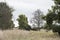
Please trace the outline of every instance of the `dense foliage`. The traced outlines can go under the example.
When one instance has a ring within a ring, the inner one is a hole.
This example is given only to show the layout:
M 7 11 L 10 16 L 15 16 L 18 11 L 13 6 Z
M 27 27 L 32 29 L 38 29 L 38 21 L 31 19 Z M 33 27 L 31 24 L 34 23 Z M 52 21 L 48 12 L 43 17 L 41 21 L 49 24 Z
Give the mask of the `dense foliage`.
M 19 18 L 17 19 L 19 24 L 19 29 L 30 30 L 31 28 L 29 24 L 28 26 L 28 21 L 26 16 L 24 15 L 19 15 Z
M 49 30 L 51 30 L 52 28 L 53 32 L 58 32 L 60 34 L 60 5 L 59 7 L 60 3 L 60 0 L 54 0 L 55 6 L 52 6 L 52 10 L 49 10 L 47 15 L 43 17 L 44 19 L 45 21 L 46 19 L 46 23 L 45 28 Z M 57 25 L 58 23 L 59 25 Z
M 14 27 L 13 24 L 14 26 L 12 19 L 12 10 L 13 12 L 12 8 L 9 7 L 6 3 L 0 2 L 0 29 L 9 29 Z

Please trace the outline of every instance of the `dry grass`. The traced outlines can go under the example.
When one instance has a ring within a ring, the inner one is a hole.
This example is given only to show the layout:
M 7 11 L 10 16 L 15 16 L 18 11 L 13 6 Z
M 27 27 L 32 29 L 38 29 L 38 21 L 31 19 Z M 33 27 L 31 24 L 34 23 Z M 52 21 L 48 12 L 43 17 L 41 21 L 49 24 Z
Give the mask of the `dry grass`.
M 4 31 L 0 31 L 0 40 L 60 40 L 60 37 L 52 32 L 53 31 L 47 32 L 43 31 L 45 30 L 37 31 L 29 31 L 17 30 L 6 30 Z

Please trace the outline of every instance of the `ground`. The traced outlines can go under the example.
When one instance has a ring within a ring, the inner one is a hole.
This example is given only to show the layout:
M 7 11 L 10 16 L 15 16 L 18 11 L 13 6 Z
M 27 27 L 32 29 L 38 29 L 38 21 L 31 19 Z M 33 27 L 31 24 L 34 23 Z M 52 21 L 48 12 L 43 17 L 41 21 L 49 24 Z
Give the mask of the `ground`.
M 60 38 L 58 34 L 51 32 L 53 31 L 46 32 L 45 30 L 37 31 L 31 31 L 19 30 L 9 30 L 1 31 L 0 29 L 0 40 L 60 40 Z

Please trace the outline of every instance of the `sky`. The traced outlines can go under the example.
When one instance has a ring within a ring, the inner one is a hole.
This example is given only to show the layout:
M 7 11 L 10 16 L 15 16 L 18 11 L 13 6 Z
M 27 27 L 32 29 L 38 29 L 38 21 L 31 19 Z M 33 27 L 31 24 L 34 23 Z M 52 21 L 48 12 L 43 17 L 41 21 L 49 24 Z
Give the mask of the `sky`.
M 54 3 L 52 0 L 0 0 L 0 2 L 6 2 L 9 6 L 13 8 L 15 10 L 11 13 L 13 14 L 13 19 L 15 26 L 18 26 L 18 23 L 16 19 L 17 19 L 20 14 L 25 14 L 28 18 L 29 23 L 30 25 L 30 21 L 32 17 L 32 13 L 38 9 L 39 9 L 44 13 L 42 14 L 46 15 L 48 11 L 48 9 L 51 9 L 51 6 L 55 4 Z

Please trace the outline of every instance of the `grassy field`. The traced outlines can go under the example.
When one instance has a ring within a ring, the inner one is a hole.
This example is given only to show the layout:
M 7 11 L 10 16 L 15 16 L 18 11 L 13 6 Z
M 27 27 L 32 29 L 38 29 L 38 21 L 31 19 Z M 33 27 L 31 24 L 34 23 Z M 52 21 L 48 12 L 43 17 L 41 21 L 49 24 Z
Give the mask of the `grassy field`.
M 17 30 L 6 30 L 4 31 L 0 31 L 0 40 L 60 40 L 60 37 L 56 34 L 55 34 L 51 31 L 47 32 L 43 30 L 39 31 L 29 31 Z

